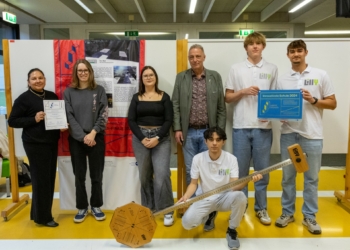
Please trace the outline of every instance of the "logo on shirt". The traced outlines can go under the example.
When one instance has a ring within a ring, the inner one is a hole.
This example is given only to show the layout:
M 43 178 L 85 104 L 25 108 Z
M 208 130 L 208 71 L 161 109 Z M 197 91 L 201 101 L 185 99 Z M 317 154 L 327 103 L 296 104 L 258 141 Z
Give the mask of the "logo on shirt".
M 219 175 L 222 176 L 230 175 L 230 169 L 219 169 L 218 172 Z
M 271 78 L 271 74 L 265 73 L 260 73 L 259 75 L 259 79 L 265 79 L 270 80 Z
M 318 79 L 305 79 L 304 82 L 304 86 L 305 86 L 316 85 L 314 86 L 318 85 L 319 81 Z

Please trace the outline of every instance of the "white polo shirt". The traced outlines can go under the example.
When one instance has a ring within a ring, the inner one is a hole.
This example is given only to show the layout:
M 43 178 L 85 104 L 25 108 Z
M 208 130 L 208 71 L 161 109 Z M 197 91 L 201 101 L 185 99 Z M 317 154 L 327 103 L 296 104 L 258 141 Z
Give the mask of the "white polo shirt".
M 246 61 L 232 65 L 227 79 L 225 88 L 236 92 L 245 88 L 248 88 L 252 86 L 258 86 L 260 90 L 276 89 L 278 70 L 276 65 L 269 63 L 262 59 L 259 63 L 255 65 L 248 61 L 248 58 Z M 258 108 L 258 96 L 247 95 L 242 97 L 238 102 L 233 103 L 233 128 L 237 129 L 248 128 L 257 128 L 268 129 L 272 128 L 271 122 L 262 122 L 257 118 Z
M 219 158 L 215 161 L 211 160 L 208 150 L 194 156 L 192 163 L 191 170 L 191 179 L 199 179 L 199 187 L 197 190 L 196 195 L 206 192 L 226 184 L 229 183 L 230 178 L 234 178 L 239 176 L 238 171 L 238 165 L 237 158 L 233 155 L 223 150 Z
M 321 100 L 336 93 L 335 92 L 333 85 L 326 71 L 308 66 L 301 74 L 292 70 L 291 70 L 278 79 L 278 89 L 299 89 L 303 88 L 308 90 L 312 96 Z M 292 132 L 298 133 L 304 137 L 310 139 L 323 139 L 323 128 L 322 121 L 323 109 L 320 109 L 304 100 L 303 101 L 303 115 L 301 121 L 289 121 L 281 125 L 281 133 L 283 134 L 294 133 Z

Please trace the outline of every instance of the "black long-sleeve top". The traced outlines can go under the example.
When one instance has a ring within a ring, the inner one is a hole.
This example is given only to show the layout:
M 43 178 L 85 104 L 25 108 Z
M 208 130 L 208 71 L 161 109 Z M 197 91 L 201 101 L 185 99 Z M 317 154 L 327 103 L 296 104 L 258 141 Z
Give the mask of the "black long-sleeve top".
M 20 95 L 14 102 L 10 116 L 8 120 L 9 126 L 15 128 L 23 128 L 22 135 L 22 140 L 26 142 L 43 143 L 57 143 L 60 136 L 60 130 L 46 130 L 44 119 L 37 123 L 35 119 L 36 112 L 44 111 L 43 99 L 37 96 L 29 90 Z M 45 100 L 59 100 L 56 94 L 50 91 L 45 90 Z
M 128 113 L 128 118 L 129 126 L 135 136 L 141 141 L 145 138 L 145 137 L 141 131 L 139 126 L 162 126 L 158 134 L 160 140 L 168 134 L 173 121 L 173 110 L 172 103 L 170 97 L 167 93 L 163 92 L 162 100 L 158 101 L 139 101 L 138 94 L 134 94 L 134 95 L 131 101 Z

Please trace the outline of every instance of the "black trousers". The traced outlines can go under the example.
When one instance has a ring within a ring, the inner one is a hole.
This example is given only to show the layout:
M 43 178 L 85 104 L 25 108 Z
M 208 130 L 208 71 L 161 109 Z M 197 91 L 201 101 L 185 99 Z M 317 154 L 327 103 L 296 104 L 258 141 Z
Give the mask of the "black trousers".
M 24 149 L 29 160 L 32 184 L 32 201 L 31 208 L 30 219 L 39 224 L 43 224 L 49 222 L 53 220 L 52 211 L 52 207 L 54 191 L 56 173 L 57 161 L 58 147 L 57 143 L 52 144 L 42 143 L 33 143 L 23 142 Z
M 76 209 L 84 209 L 89 206 L 85 182 L 86 178 L 87 166 L 89 166 L 90 175 L 91 181 L 91 192 L 90 205 L 93 207 L 101 207 L 103 204 L 102 183 L 104 166 L 105 160 L 105 148 L 104 135 L 99 133 L 95 136 L 96 145 L 92 147 L 87 145 L 82 142 L 76 140 L 70 136 L 68 137 L 71 156 L 71 160 L 73 168 L 73 172 L 75 176 L 76 198 Z M 87 156 L 88 158 L 88 165 L 87 162 Z

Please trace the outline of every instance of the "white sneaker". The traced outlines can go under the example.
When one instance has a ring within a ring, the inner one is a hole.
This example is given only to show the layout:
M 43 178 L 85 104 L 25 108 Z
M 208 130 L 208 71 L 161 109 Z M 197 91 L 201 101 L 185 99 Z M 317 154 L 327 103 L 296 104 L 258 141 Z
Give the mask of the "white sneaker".
M 256 212 L 256 215 L 259 219 L 261 223 L 265 225 L 269 225 L 271 224 L 271 220 L 266 210 L 264 209 L 262 210 L 260 210 Z
M 168 214 L 164 215 L 164 226 L 172 226 L 174 223 L 173 214 Z

